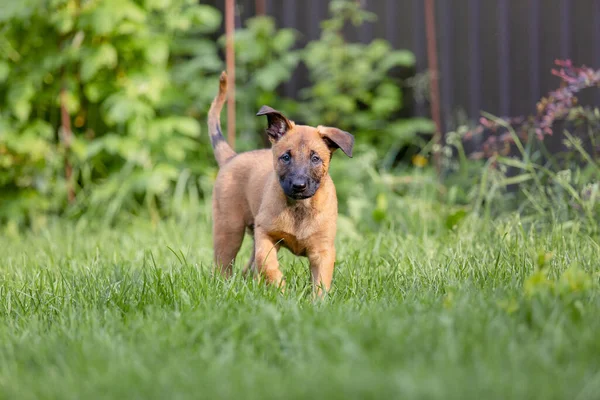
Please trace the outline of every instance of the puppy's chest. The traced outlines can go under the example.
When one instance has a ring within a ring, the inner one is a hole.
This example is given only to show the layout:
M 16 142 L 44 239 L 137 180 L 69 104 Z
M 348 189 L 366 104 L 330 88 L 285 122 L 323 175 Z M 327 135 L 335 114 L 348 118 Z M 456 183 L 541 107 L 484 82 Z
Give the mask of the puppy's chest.
M 307 248 L 310 247 L 311 241 L 322 229 L 322 216 L 309 210 L 303 209 L 291 209 L 282 213 L 274 219 L 269 231 L 273 239 L 280 241 L 283 246 L 287 248 L 293 253 L 297 255 L 306 255 Z

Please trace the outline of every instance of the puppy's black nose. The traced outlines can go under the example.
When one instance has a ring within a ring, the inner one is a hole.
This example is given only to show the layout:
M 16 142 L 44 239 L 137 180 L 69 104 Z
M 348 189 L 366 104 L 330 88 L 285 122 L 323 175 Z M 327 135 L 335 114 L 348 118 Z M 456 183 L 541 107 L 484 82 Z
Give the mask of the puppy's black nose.
M 302 180 L 296 180 L 292 182 L 292 188 L 296 191 L 303 191 L 305 188 L 306 190 L 307 185 L 306 181 Z

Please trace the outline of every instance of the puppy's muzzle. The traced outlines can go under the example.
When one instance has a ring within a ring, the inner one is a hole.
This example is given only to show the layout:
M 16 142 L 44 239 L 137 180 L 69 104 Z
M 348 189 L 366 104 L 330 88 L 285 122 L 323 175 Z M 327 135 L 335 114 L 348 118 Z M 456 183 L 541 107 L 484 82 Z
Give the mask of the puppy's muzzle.
M 292 183 L 292 188 L 294 193 L 301 193 L 305 191 L 308 185 L 308 183 L 306 179 L 295 179 Z
M 296 176 L 292 177 L 288 177 L 280 180 L 281 185 L 286 195 L 290 198 L 296 200 L 306 199 L 312 197 L 315 193 L 319 186 L 319 183 L 310 179 L 308 176 Z

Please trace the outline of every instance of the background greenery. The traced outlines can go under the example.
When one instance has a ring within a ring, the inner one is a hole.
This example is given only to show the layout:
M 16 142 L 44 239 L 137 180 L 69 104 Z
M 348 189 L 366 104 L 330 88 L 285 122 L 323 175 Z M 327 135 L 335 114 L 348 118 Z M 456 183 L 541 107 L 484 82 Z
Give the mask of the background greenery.
M 49 214 L 79 215 L 91 212 L 110 222 L 123 213 L 148 213 L 155 219 L 177 213 L 204 198 L 216 171 L 204 127 L 206 112 L 216 89 L 217 75 L 224 67 L 219 55 L 225 40 L 213 40 L 222 17 L 215 9 L 192 0 L 113 0 L 99 1 L 71 0 L 30 0 L 19 2 L 4 0 L 0 20 L 0 84 L 0 220 L 23 226 L 39 223 Z M 296 51 L 297 33 L 290 29 L 277 29 L 269 17 L 252 18 L 236 35 L 236 61 L 238 92 L 238 151 L 264 146 L 263 121 L 253 115 L 262 104 L 272 104 L 307 123 L 336 125 L 355 134 L 360 143 L 384 150 L 416 136 L 417 131 L 431 132 L 432 124 L 426 119 L 389 123 L 403 105 L 401 85 L 387 75 L 396 66 L 412 66 L 415 60 L 410 52 L 392 50 L 384 40 L 366 45 L 345 43 L 340 31 L 348 20 L 356 24 L 373 17 L 351 2 L 332 2 L 332 19 L 325 22 L 322 38 Z M 288 79 L 300 61 L 305 63 L 312 77 L 312 85 L 306 89 L 301 103 L 277 95 L 277 88 Z M 67 113 L 73 135 L 71 139 L 61 119 L 61 109 Z M 69 190 L 76 198 L 68 204 Z M 71 177 L 64 170 L 72 168 Z
M 224 42 L 216 33 L 222 18 L 215 9 L 191 0 L 0 0 L 0 398 L 295 398 L 316 397 L 340 398 L 391 397 L 426 398 L 596 398 L 600 384 L 599 308 L 600 264 L 599 108 L 580 106 L 575 100 L 579 90 L 599 90 L 600 71 L 559 63 L 562 86 L 539 103 L 537 115 L 506 121 L 487 114 L 477 125 L 456 127 L 438 147 L 427 139 L 433 128 L 430 120 L 399 118 L 408 102 L 405 83 L 395 78 L 394 69 L 415 67 L 411 52 L 392 50 L 384 40 L 365 44 L 348 43 L 341 35 L 343 24 L 359 24 L 374 17 L 353 1 L 335 0 L 319 39 L 299 49 L 298 32 L 277 28 L 269 17 L 253 18 L 236 34 L 238 151 L 263 146 L 264 121 L 253 116 L 261 104 L 273 104 L 298 121 L 339 126 L 355 134 L 357 141 L 354 159 L 335 156 L 331 170 L 340 200 L 337 266 L 332 293 L 322 302 L 311 301 L 307 261 L 281 252 L 281 262 L 289 287 L 284 296 L 257 280 L 239 278 L 225 281 L 211 274 L 210 195 L 216 169 L 205 127 L 206 110 L 216 91 Z M 312 80 L 297 99 L 284 98 L 278 88 L 302 62 Z M 67 112 L 74 136 L 65 135 L 60 111 Z M 419 153 L 401 163 L 403 145 L 419 149 Z M 251 246 L 245 241 L 238 264 L 246 262 Z M 440 157 L 440 172 L 429 160 Z

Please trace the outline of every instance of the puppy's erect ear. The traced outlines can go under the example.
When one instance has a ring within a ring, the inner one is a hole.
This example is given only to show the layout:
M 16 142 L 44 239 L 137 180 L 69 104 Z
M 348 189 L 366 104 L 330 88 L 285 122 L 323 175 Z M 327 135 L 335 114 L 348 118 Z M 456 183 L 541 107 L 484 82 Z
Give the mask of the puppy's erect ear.
M 329 147 L 333 150 L 340 148 L 348 157 L 352 158 L 352 153 L 354 142 L 354 136 L 347 132 L 337 128 L 331 127 L 318 126 L 317 129 L 320 134 Z
M 268 120 L 268 126 L 266 130 L 269 137 L 269 140 L 273 143 L 279 140 L 288 130 L 292 128 L 292 123 L 280 112 L 268 106 L 264 105 L 260 109 L 256 116 L 266 115 Z

